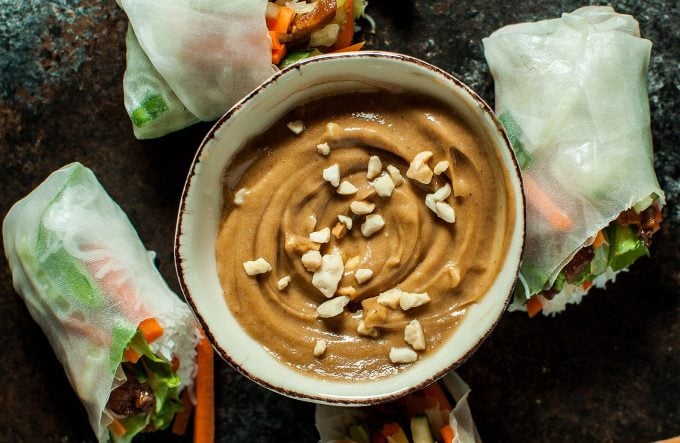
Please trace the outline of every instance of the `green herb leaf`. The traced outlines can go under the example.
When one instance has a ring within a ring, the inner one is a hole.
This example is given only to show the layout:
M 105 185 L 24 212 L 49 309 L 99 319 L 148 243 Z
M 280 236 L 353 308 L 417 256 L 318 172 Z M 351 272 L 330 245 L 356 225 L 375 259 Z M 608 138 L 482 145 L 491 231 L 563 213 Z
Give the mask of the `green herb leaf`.
M 505 129 L 515 154 L 518 164 L 522 170 L 526 169 L 531 163 L 533 159 L 529 153 L 525 150 L 521 141 L 522 131 L 518 124 L 509 112 L 505 112 L 498 117 L 505 128 Z
M 139 107 L 133 110 L 130 116 L 132 121 L 136 126 L 141 127 L 158 118 L 161 114 L 169 109 L 167 104 L 162 96 L 159 94 L 148 93 L 143 99 Z
M 284 68 L 295 63 L 307 58 L 310 57 L 321 54 L 321 52 L 315 49 L 310 49 L 306 50 L 295 51 L 288 54 L 279 65 L 280 68 Z

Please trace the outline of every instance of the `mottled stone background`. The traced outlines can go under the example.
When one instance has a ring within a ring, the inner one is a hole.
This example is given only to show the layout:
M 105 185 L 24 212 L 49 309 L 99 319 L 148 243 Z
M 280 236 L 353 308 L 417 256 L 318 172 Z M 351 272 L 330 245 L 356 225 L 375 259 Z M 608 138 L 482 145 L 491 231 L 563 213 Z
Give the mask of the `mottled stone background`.
M 615 9 L 638 17 L 643 35 L 654 42 L 649 84 L 657 172 L 668 199 L 665 225 L 653 244 L 652 258 L 642 260 L 605 291 L 595 290 L 580 304 L 557 317 L 529 319 L 523 314 L 507 314 L 491 337 L 459 371 L 473 389 L 471 404 L 482 438 L 488 441 L 585 441 L 647 442 L 680 434 L 680 337 L 679 208 L 676 202 L 680 191 L 679 120 L 680 58 L 680 4 L 676 1 L 614 1 Z M 148 143 L 135 140 L 122 105 L 125 17 L 113 2 L 62 0 L 0 0 L 0 157 L 3 165 L 0 190 L 1 216 L 53 170 L 76 159 L 93 169 L 106 189 L 126 211 L 148 247 L 158 253 L 161 270 L 173 288 L 178 289 L 172 259 L 173 234 L 179 194 L 194 151 L 210 124 L 202 124 Z M 482 54 L 481 39 L 504 24 L 553 17 L 585 4 L 573 1 L 442 1 L 372 0 L 368 10 L 377 23 L 377 34 L 370 36 L 368 47 L 403 52 L 427 60 L 462 78 L 486 99 L 493 103 L 492 81 Z M 0 442 L 94 442 L 84 411 L 71 389 L 47 342 L 14 291 L 5 258 L 0 259 L 0 348 L 3 356 L 0 365 Z M 220 361 L 217 365 L 218 440 L 226 442 L 262 441 L 314 442 L 318 437 L 314 429 L 313 405 L 284 398 L 257 386 Z M 151 442 L 190 441 L 164 432 L 138 439 Z

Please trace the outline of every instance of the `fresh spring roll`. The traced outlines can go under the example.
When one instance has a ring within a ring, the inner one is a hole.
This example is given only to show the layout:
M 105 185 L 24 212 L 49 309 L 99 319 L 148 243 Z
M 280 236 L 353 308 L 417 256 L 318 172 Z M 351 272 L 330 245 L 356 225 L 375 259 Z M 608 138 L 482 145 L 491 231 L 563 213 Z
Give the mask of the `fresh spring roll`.
M 77 162 L 56 171 L 26 197 L 12 207 L 3 223 L 4 248 L 12 271 L 14 287 L 24 300 L 31 315 L 45 333 L 64 368 L 69 381 L 86 408 L 92 428 L 100 442 L 110 440 L 126 442 L 141 431 L 166 428 L 183 405 L 182 395 L 190 395 L 196 370 L 196 346 L 200 338 L 200 333 L 190 310 L 169 288 L 153 264 L 153 254 L 147 251 L 123 211 L 108 195 L 89 169 Z
M 317 404 L 315 415 L 315 423 L 320 436 L 320 443 L 360 443 L 383 442 L 416 443 L 450 442 L 455 443 L 480 443 L 481 439 L 474 423 L 468 401 L 471 388 L 454 372 L 450 372 L 440 380 L 427 387 L 392 402 L 368 407 L 342 407 Z
M 339 50 L 358 50 L 364 44 L 352 45 L 356 20 L 364 15 L 365 0 L 276 1 L 258 0 L 165 0 L 161 2 L 146 0 L 117 0 L 129 18 L 130 26 L 126 40 L 127 50 L 127 65 L 123 83 L 126 109 L 132 121 L 135 136 L 140 139 L 155 138 L 198 122 L 215 120 L 277 70 L 277 66 L 283 67 L 308 57 Z
M 201 121 L 187 109 L 167 83 L 155 68 L 139 44 L 132 28 L 128 26 L 126 37 L 126 69 L 123 80 L 124 86 L 124 103 L 126 110 L 132 121 L 134 134 L 139 139 L 147 139 L 159 137 L 171 132 L 187 127 Z
M 639 25 L 633 17 L 616 13 L 611 7 L 592 7 L 562 14 L 562 18 L 505 26 L 483 40 L 485 55 L 495 82 L 496 111 L 506 128 L 522 170 L 527 202 L 527 233 L 525 253 L 513 307 L 529 310 L 530 315 L 542 310 L 544 314 L 562 311 L 567 303 L 578 303 L 592 285 L 601 287 L 640 257 L 647 255 L 652 234 L 658 230 L 664 198 L 654 171 L 650 117 L 646 84 L 651 42 L 640 37 Z
M 204 121 L 215 120 L 237 101 L 275 72 L 271 62 L 271 44 L 264 19 L 267 0 L 205 0 L 198 2 L 190 0 L 165 0 L 161 2 L 146 0 L 116 0 L 127 15 L 139 45 L 154 69 L 174 93 L 189 113 Z M 133 48 L 128 47 L 128 67 L 124 81 L 125 97 L 135 95 L 147 77 L 148 71 L 131 64 L 131 57 L 141 57 L 133 43 Z M 150 120 L 137 123 L 131 114 L 134 125 L 143 128 Z M 175 129 L 175 124 L 164 127 L 166 133 Z M 137 96 L 137 101 L 143 102 L 144 93 L 141 99 Z M 173 103 L 166 103 L 168 110 Z M 184 122 L 188 125 L 192 122 L 188 119 Z M 160 91 L 151 94 L 159 95 Z

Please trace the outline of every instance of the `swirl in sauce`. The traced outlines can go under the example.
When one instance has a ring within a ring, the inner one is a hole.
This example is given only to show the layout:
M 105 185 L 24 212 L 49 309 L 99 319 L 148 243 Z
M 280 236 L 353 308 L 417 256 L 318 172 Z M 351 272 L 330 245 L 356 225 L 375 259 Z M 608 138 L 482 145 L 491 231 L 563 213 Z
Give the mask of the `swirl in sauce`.
M 216 253 L 220 279 L 228 305 L 244 329 L 281 362 L 321 377 L 352 381 L 389 376 L 410 366 L 391 364 L 388 355 L 391 347 L 405 347 L 404 327 L 416 318 L 425 332 L 426 350 L 418 353 L 421 362 L 454 332 L 468 305 L 476 301 L 488 289 L 501 266 L 512 228 L 512 195 L 500 163 L 479 137 L 444 104 L 418 95 L 385 93 L 346 94 L 322 99 L 297 108 L 242 148 L 224 172 L 225 202 Z M 323 255 L 338 247 L 346 267 L 338 288 L 352 286 L 358 291 L 341 315 L 325 319 L 317 318 L 316 307 L 327 300 L 312 283 L 312 273 L 306 270 L 299 257 L 310 247 L 309 233 L 338 224 L 338 214 L 351 216 L 350 202 L 365 199 L 377 205 L 373 213 L 383 216 L 385 227 L 366 239 L 358 229 L 365 216 L 354 216 L 353 228 L 343 237 L 319 246 Z M 411 310 L 383 309 L 384 316 L 374 324 L 381 333 L 375 338 L 359 335 L 356 328 L 379 294 L 396 287 L 409 292 L 427 292 L 432 301 Z M 379 156 L 384 169 L 391 164 L 400 170 L 405 182 L 394 189 L 390 197 L 378 197 L 367 177 L 367 163 L 371 155 Z M 405 177 L 414 155 L 426 150 L 434 154 L 429 166 L 447 160 L 450 166 L 427 186 Z M 446 223 L 425 206 L 425 195 L 450 182 L 454 192 L 446 200 L 456 211 L 456 223 Z M 342 196 L 322 176 L 323 169 L 337 163 L 342 177 L 358 188 L 357 195 Z M 242 263 L 263 256 L 272 266 L 272 271 L 255 276 L 245 274 Z M 359 285 L 352 274 L 359 267 L 373 270 L 373 278 Z M 319 359 L 313 355 L 314 343 L 321 338 L 329 343 L 326 351 Z M 306 129 L 295 135 L 285 124 L 301 119 Z M 319 155 L 315 146 L 326 141 L 332 149 L 328 156 Z M 232 203 L 237 190 L 247 189 L 242 206 Z M 278 280 L 289 275 L 291 282 L 283 291 L 277 288 Z M 337 123 L 336 131 L 328 131 L 327 123 Z

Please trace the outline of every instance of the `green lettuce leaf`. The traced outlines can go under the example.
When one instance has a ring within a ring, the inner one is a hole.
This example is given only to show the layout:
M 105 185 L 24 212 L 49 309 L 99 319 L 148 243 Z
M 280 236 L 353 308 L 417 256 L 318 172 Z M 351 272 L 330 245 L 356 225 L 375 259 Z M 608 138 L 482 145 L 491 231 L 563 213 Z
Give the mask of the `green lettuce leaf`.
M 507 134 L 510 141 L 517 160 L 518 164 L 523 171 L 525 169 L 530 165 L 533 160 L 532 156 L 525 150 L 522 141 L 521 143 L 522 129 L 509 112 L 505 112 L 499 116 L 499 119 L 505 128 Z
M 319 50 L 315 49 L 309 49 L 305 50 L 301 50 L 292 52 L 287 55 L 278 66 L 282 69 L 286 67 L 302 60 L 310 57 L 322 54 Z
M 153 353 L 151 349 L 141 333 L 137 332 L 129 343 L 129 347 L 142 355 L 139 361 L 130 368 L 140 383 L 148 383 L 154 393 L 156 404 L 154 411 L 149 414 L 140 414 L 123 419 L 122 421 L 127 430 L 125 435 L 114 440 L 118 442 L 128 442 L 148 425 L 152 424 L 154 429 L 165 429 L 170 425 L 175 414 L 183 409 L 183 403 L 180 398 L 180 387 L 181 381 L 177 373 L 172 370 L 171 363 L 164 358 Z
M 649 251 L 643 240 L 637 234 L 636 229 L 632 226 L 622 226 L 616 223 L 612 223 L 607 229 L 607 235 L 610 244 L 608 262 L 613 271 L 618 271 L 626 268 L 633 264 L 638 258 L 649 255 Z

